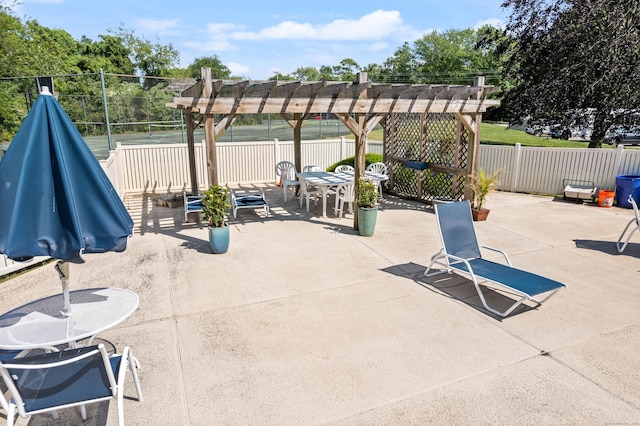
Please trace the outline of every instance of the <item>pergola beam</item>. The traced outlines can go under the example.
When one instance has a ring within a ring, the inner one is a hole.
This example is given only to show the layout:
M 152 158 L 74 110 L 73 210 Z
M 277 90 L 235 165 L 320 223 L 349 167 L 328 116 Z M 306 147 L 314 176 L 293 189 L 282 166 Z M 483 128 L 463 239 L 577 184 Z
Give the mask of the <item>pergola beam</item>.
M 340 98 L 266 98 L 244 98 L 240 99 L 234 98 L 177 98 L 169 105 L 175 108 L 195 108 L 202 114 L 227 114 L 232 111 L 238 114 L 277 113 L 334 113 L 377 114 L 400 113 L 422 113 L 426 111 L 434 113 L 453 113 L 472 114 L 485 112 L 489 107 L 500 105 L 499 100 L 423 99 L 392 99 L 388 98 L 366 99 Z

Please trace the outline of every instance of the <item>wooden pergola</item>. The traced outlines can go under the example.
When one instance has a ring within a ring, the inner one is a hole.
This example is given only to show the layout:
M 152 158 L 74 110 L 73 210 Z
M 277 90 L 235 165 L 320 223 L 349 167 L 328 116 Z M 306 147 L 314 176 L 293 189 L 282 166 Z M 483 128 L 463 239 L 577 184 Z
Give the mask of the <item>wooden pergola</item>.
M 499 105 L 499 101 L 487 99 L 488 95 L 498 90 L 493 86 L 484 86 L 484 77 L 478 77 L 472 86 L 432 84 L 399 84 L 373 83 L 367 80 L 366 73 L 358 74 L 356 82 L 312 81 L 233 81 L 212 79 L 210 69 L 203 67 L 201 79 L 176 80 L 167 90 L 179 91 L 181 95 L 165 106 L 183 110 L 186 124 L 192 187 L 192 192 L 197 193 L 197 185 L 194 146 L 194 131 L 200 123 L 204 126 L 209 180 L 212 185 L 218 184 L 215 141 L 234 121 L 239 114 L 251 114 L 274 113 L 280 114 L 294 130 L 294 162 L 297 169 L 301 171 L 301 131 L 304 121 L 322 113 L 331 113 L 338 117 L 355 137 L 355 174 L 359 177 L 364 176 L 367 135 L 388 115 L 394 113 L 447 113 L 454 114 L 460 125 L 465 127 L 472 136 L 469 147 L 470 159 L 467 173 L 472 174 L 476 169 L 482 113 L 490 107 Z M 224 115 L 216 124 L 214 114 Z M 357 212 L 354 219 L 354 226 L 357 230 Z M 360 188 L 356 178 L 356 194 Z

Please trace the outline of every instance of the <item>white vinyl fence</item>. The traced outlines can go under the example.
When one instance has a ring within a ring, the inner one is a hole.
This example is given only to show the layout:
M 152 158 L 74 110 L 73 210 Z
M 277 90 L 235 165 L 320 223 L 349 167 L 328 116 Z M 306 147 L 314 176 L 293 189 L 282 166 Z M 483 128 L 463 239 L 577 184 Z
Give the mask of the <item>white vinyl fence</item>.
M 563 194 L 563 179 L 569 179 L 593 182 L 598 189 L 615 190 L 617 175 L 638 175 L 640 171 L 640 150 L 632 149 L 625 150 L 623 146 L 619 146 L 615 149 L 563 148 L 523 147 L 518 144 L 514 146 L 504 146 L 482 145 L 479 152 L 479 166 L 489 173 L 502 169 L 499 179 L 500 183 L 499 189 L 516 192 L 551 194 Z
M 600 189 L 615 190 L 617 175 L 640 175 L 640 150 L 621 147 L 614 149 L 572 149 L 523 147 L 518 144 L 514 146 L 481 145 L 479 153 L 479 166 L 489 173 L 501 169 L 499 189 L 515 192 L 551 194 L 563 194 L 563 179 L 573 179 L 593 182 Z M 169 192 L 178 193 L 191 188 L 187 148 L 186 144 L 147 145 L 117 146 L 107 160 L 100 161 L 104 170 L 121 197 L 129 193 L 147 192 L 160 194 Z M 274 165 L 281 160 L 294 161 L 294 143 L 275 140 L 270 142 L 217 142 L 218 173 L 220 183 L 232 185 L 243 183 L 267 183 L 276 182 Z M 334 140 L 311 140 L 302 142 L 302 165 L 316 165 L 324 168 L 354 154 L 355 142 L 341 138 Z M 196 166 L 199 189 L 208 187 L 205 142 L 196 145 Z M 25 266 L 0 256 L 0 276 Z M 383 150 L 382 141 L 368 141 L 367 152 L 382 154 Z
M 479 152 L 479 166 L 489 173 L 501 169 L 499 189 L 508 191 L 549 194 L 562 194 L 564 179 L 582 180 L 592 182 L 600 189 L 615 190 L 615 176 L 640 174 L 640 150 L 621 147 L 614 149 L 523 147 L 518 143 L 514 146 L 481 145 Z M 118 146 L 102 164 L 118 193 L 123 197 L 128 193 L 152 192 L 156 193 L 179 192 L 190 189 L 187 144 Z M 218 176 L 220 184 L 266 183 L 276 182 L 274 165 L 281 160 L 294 161 L 294 143 L 275 140 L 270 142 L 217 142 Z M 341 138 L 334 140 L 318 140 L 302 141 L 302 165 L 315 165 L 324 168 L 354 154 L 355 142 Z M 199 189 L 208 187 L 205 143 L 196 144 L 196 166 Z M 368 141 L 367 152 L 382 154 L 383 148 L 381 141 Z
M 137 145 L 127 146 L 119 145 L 102 164 L 117 191 L 122 197 L 128 193 L 148 192 L 163 193 L 190 190 L 190 179 L 187 144 L 162 144 L 160 145 Z M 277 140 L 267 142 L 216 142 L 218 177 L 220 184 L 265 183 L 276 182 L 275 164 L 283 160 L 294 161 L 294 144 L 291 140 L 284 142 Z M 302 165 L 315 165 L 325 168 L 355 153 L 355 141 L 343 138 L 333 140 L 316 140 L 302 141 L 301 145 Z M 208 186 L 205 143 L 196 144 L 195 153 L 198 185 L 201 190 Z M 366 152 L 382 154 L 382 141 L 369 141 Z

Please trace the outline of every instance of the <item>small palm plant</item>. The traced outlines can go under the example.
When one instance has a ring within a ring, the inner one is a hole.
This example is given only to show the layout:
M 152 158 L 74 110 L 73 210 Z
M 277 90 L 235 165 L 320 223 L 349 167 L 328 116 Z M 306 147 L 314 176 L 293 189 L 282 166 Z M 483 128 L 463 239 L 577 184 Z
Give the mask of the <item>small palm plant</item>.
M 225 218 L 228 210 L 231 206 L 229 203 L 229 189 L 216 184 L 205 191 L 201 202 L 203 206 L 203 215 L 208 224 L 209 227 L 223 227 L 225 224 Z
M 500 169 L 491 174 L 487 175 L 483 169 L 479 167 L 478 173 L 473 175 L 471 182 L 469 186 L 473 193 L 473 207 L 479 210 L 483 209 L 486 198 L 499 184 L 497 177 L 501 173 Z

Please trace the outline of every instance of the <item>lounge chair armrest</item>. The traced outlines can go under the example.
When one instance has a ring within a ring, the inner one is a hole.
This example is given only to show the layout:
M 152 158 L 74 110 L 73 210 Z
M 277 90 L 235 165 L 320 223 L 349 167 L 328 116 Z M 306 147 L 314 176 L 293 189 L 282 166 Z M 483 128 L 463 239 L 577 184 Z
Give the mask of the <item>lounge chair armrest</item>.
M 513 266 L 506 252 L 500 249 L 494 248 L 489 246 L 481 245 L 480 246 L 480 247 L 488 250 L 502 254 L 504 256 L 505 260 L 509 266 Z

